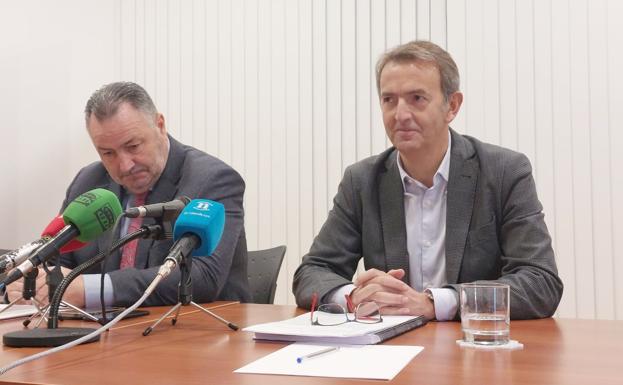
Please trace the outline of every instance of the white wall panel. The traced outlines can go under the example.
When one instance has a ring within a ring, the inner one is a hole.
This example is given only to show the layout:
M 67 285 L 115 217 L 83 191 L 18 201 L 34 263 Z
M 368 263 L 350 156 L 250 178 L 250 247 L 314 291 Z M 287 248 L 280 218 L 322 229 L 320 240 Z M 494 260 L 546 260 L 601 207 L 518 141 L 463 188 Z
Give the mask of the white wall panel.
M 379 104 L 375 73 L 376 63 L 380 55 L 385 51 L 387 38 L 386 29 L 387 20 L 386 11 L 387 5 L 382 1 L 378 1 L 370 0 L 370 39 L 371 91 L 371 103 L 369 107 L 371 115 L 371 125 L 370 130 L 372 154 L 378 154 L 387 148 L 387 141 L 382 121 L 382 117 Z
M 467 69 L 466 75 L 463 79 L 463 89 L 466 95 L 463 111 L 466 116 L 466 126 L 464 132 L 477 137 L 481 137 L 485 134 L 484 125 L 484 110 L 482 102 L 485 98 L 484 92 L 485 78 L 483 62 L 483 57 L 485 57 L 485 50 L 483 46 L 484 38 L 483 31 L 484 25 L 487 21 L 484 18 L 484 13 L 483 0 L 470 1 L 465 13 L 466 23 L 466 28 L 469 33 L 465 34 L 466 45 L 467 47 L 465 68 Z
M 535 137 L 535 157 L 533 161 L 533 168 L 539 196 L 543 206 L 547 208 L 545 213 L 549 231 L 552 236 L 554 249 L 557 250 L 557 226 L 555 213 L 556 205 L 556 173 L 553 152 L 554 146 L 553 107 L 552 46 L 553 42 L 552 35 L 552 9 L 551 0 L 534 2 L 534 88 L 535 119 L 534 123 Z
M 499 143 L 500 137 L 500 101 L 499 53 L 499 25 L 498 20 L 499 4 L 497 0 L 485 0 L 482 4 L 483 17 L 482 38 L 483 39 L 482 46 L 483 53 L 482 60 L 482 74 L 483 79 L 482 96 L 482 101 L 475 100 L 476 104 L 480 104 L 482 115 L 483 126 L 481 130 L 480 138 L 484 141 L 495 143 Z
M 607 63 L 608 71 L 608 115 L 610 139 L 609 146 L 611 156 L 609 166 L 611 171 L 610 178 L 610 201 L 612 206 L 611 219 L 611 225 L 612 237 L 611 242 L 613 267 L 611 271 L 614 287 L 615 304 L 614 309 L 614 319 L 623 319 L 623 281 L 619 278 L 623 276 L 623 246 L 620 240 L 623 233 L 623 221 L 619 220 L 623 217 L 623 190 L 623 174 L 620 170 L 623 163 L 623 151 L 619 150 L 623 147 L 623 130 L 619 129 L 623 124 L 623 116 L 620 112 L 620 108 L 623 104 L 623 72 L 619 69 L 623 68 L 623 56 L 619 47 L 623 47 L 623 36 L 620 32 L 620 20 L 623 15 L 623 1 L 609 0 L 607 4 L 607 37 L 608 59 Z
M 572 181 L 573 191 L 573 212 L 575 217 L 574 226 L 575 237 L 574 246 L 576 253 L 576 280 L 578 316 L 582 318 L 591 318 L 595 316 L 595 285 L 593 249 L 592 208 L 592 191 L 590 170 L 591 160 L 590 123 L 590 100 L 588 42 L 587 2 L 578 0 L 570 3 L 569 15 L 571 28 L 570 33 L 571 47 L 570 51 L 571 87 L 570 92 L 571 114 L 571 133 L 573 177 Z
M 501 0 L 499 3 L 499 19 L 498 23 L 499 29 L 499 63 L 500 91 L 499 95 L 500 111 L 500 145 L 513 149 L 517 149 L 517 94 L 518 90 L 517 47 L 517 31 L 515 6 L 516 0 Z M 471 132 L 469 121 L 466 127 L 466 131 Z M 467 35 L 472 32 L 468 24 Z M 467 70 L 469 77 L 469 72 L 473 70 L 469 66 Z M 467 96 L 470 97 L 469 88 Z M 468 44 L 467 49 L 471 49 Z
M 293 156 L 292 152 L 287 151 L 287 138 L 286 115 L 288 103 L 286 101 L 286 68 L 287 64 L 286 57 L 286 39 L 285 4 L 287 0 L 272 1 L 271 43 L 272 62 L 271 109 L 271 135 L 270 139 L 271 169 L 271 215 L 271 236 L 264 247 L 268 247 L 287 243 L 287 201 L 286 196 L 288 184 L 287 166 L 288 162 L 287 155 Z M 291 296 L 285 290 L 287 285 L 281 284 L 280 299 L 285 302 L 286 298 Z M 282 279 L 282 283 L 288 280 Z M 296 127 L 290 128 L 296 130 Z
M 325 179 L 326 187 L 326 200 L 330 208 L 333 197 L 337 191 L 337 187 L 342 175 L 342 121 L 341 114 L 344 110 L 342 92 L 342 16 L 341 1 L 333 1 L 329 0 L 325 2 L 326 62 L 326 93 L 323 97 L 326 109 L 326 174 Z
M 342 0 L 341 19 L 340 27 L 341 37 L 341 53 L 340 51 L 341 63 L 340 69 L 341 77 L 341 99 L 340 103 L 341 107 L 340 117 L 341 133 L 341 166 L 335 176 L 337 180 L 333 183 L 335 191 L 345 169 L 349 165 L 357 161 L 357 72 L 358 65 L 357 56 L 357 51 L 356 0 Z M 366 67 L 367 59 L 362 64 Z
M 438 23 L 438 20 L 431 18 L 431 1 L 435 0 L 417 0 L 416 10 L 417 20 L 417 35 L 411 35 L 403 36 L 402 42 L 406 42 L 411 40 L 417 37 L 417 39 L 431 40 L 431 25 L 434 23 Z M 403 1 L 403 3 L 411 3 L 411 1 Z M 444 3 L 441 1 L 437 1 L 437 3 Z
M 428 15 L 424 11 L 420 12 L 418 10 L 418 3 L 422 3 L 426 2 L 428 5 L 428 0 L 419 1 L 410 1 L 408 0 L 404 1 L 400 0 L 400 41 L 407 41 L 415 39 L 418 35 L 418 31 L 420 28 L 428 32 Z
M 285 189 L 286 209 L 285 238 L 282 242 L 287 245 L 290 251 L 284 261 L 278 281 L 279 292 L 275 299 L 280 303 L 295 303 L 291 292 L 293 273 L 300 262 L 301 234 L 301 218 L 303 217 L 301 207 L 301 179 L 305 178 L 299 152 L 301 140 L 300 107 L 300 66 L 299 47 L 300 43 L 299 22 L 300 7 L 298 2 L 292 1 L 285 1 L 284 24 L 285 48 L 285 104 L 285 148 L 280 151 L 283 155 L 282 161 L 285 166 L 286 191 Z M 278 240 L 274 240 L 276 246 Z
M 458 67 L 461 81 L 460 88 L 464 94 L 466 90 L 467 57 L 466 34 L 466 0 L 447 0 L 446 26 L 447 32 L 445 46 L 442 41 L 436 42 L 447 49 L 452 55 Z M 459 113 L 450 126 L 459 132 L 466 133 L 465 128 L 466 121 L 468 100 L 464 100 L 463 104 Z
M 376 101 L 376 87 L 374 81 L 374 59 L 371 53 L 371 10 L 370 1 L 355 1 L 356 14 L 355 18 L 356 30 L 356 83 L 355 87 L 356 101 L 355 105 L 356 115 L 357 160 L 360 160 L 370 155 L 372 149 L 371 126 L 372 117 L 370 112 L 374 109 L 374 104 Z
M 298 63 L 299 75 L 298 112 L 299 110 L 298 122 L 300 137 L 298 148 L 299 153 L 300 169 L 298 174 L 300 186 L 299 204 L 298 211 L 300 226 L 300 240 L 298 249 L 288 246 L 288 260 L 292 262 L 287 274 L 291 278 L 302 256 L 309 250 L 309 246 L 316 232 L 314 224 L 316 206 L 314 202 L 313 138 L 314 122 L 314 100 L 313 96 L 314 88 L 313 53 L 313 24 L 312 15 L 313 5 L 311 1 L 305 0 L 298 0 L 298 22 L 299 44 L 298 49 L 299 59 Z M 284 289 L 290 292 L 291 285 Z
M 623 15 L 623 4 L 615 0 L 291 0 L 121 0 L 113 2 L 62 0 L 52 4 L 42 1 L 0 3 L 0 47 L 3 51 L 0 72 L 4 93 L 0 93 L 0 123 L 3 143 L 15 144 L 2 154 L 2 175 L 15 191 L 2 191 L 5 203 L 18 197 L 33 197 L 43 183 L 50 192 L 46 204 L 28 198 L 2 208 L 5 217 L 18 218 L 16 224 L 0 223 L 0 246 L 13 247 L 30 240 L 59 207 L 65 188 L 80 165 L 97 158 L 83 127 L 82 108 L 91 92 L 106 82 L 131 79 L 144 85 L 164 114 L 171 134 L 232 164 L 246 180 L 245 208 L 248 245 L 251 250 L 287 243 L 288 251 L 278 282 L 277 303 L 293 303 L 291 288 L 293 273 L 325 219 L 345 167 L 388 147 L 378 103 L 374 67 L 383 50 L 415 38 L 430 39 L 448 49 L 459 65 L 465 102 L 452 128 L 522 152 L 530 158 L 565 288 L 558 316 L 613 319 L 623 319 L 623 248 L 616 242 L 623 234 L 622 215 L 623 178 L 617 171 L 623 164 L 620 108 L 623 88 L 623 38 L 617 27 Z M 53 149 L 60 149 L 67 156 L 50 166 Z M 23 149 L 28 148 L 28 159 L 11 167 L 12 159 L 24 159 Z
M 611 273 L 613 265 L 612 203 L 610 187 L 613 174 L 610 165 L 611 154 L 610 149 L 610 130 L 609 119 L 608 70 L 607 0 L 591 1 L 587 9 L 588 37 L 588 52 L 589 62 L 588 66 L 589 94 L 590 99 L 589 106 L 590 120 L 587 130 L 589 135 L 590 169 L 589 183 L 592 188 L 591 215 L 592 223 L 592 252 L 594 263 L 594 276 L 595 282 L 594 295 L 595 317 L 602 319 L 613 319 L 615 314 L 614 299 L 614 277 Z
M 572 179 L 573 175 L 572 160 L 570 86 L 571 72 L 569 59 L 571 42 L 569 32 L 569 7 L 566 0 L 552 0 L 552 70 L 551 74 L 552 82 L 553 119 L 552 123 L 553 135 L 555 142 L 553 149 L 554 160 L 555 200 L 553 208 L 556 226 L 554 236 L 559 273 L 565 285 L 562 303 L 558 310 L 560 316 L 576 316 L 577 312 L 575 264 L 576 256 L 574 245 L 575 238 Z M 551 209 L 545 208 L 546 218 Z
M 324 222 L 329 205 L 327 198 L 327 147 L 327 65 L 326 0 L 312 0 L 312 87 L 312 103 L 313 125 L 312 129 L 313 135 L 313 165 L 312 169 L 314 217 L 313 227 L 315 235 Z
M 535 60 L 534 51 L 534 7 L 533 0 L 524 0 L 515 2 L 516 20 L 516 57 L 517 61 L 516 70 L 516 77 L 517 81 L 516 85 L 517 133 L 517 150 L 527 155 L 531 162 L 535 163 L 535 101 L 534 88 L 535 90 L 534 73 Z

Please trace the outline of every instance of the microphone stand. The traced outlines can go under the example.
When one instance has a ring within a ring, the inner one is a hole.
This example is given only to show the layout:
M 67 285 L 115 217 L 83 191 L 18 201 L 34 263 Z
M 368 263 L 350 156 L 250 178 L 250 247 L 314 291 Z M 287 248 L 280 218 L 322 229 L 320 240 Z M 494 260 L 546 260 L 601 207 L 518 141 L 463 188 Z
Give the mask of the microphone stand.
M 50 270 L 44 263 L 43 267 L 47 274 L 46 279 L 46 283 L 48 287 L 48 299 L 49 301 L 47 305 L 22 323 L 27 327 L 33 319 L 39 315 L 41 316 L 35 325 L 35 329 L 39 327 L 42 321 L 48 321 L 48 316 L 52 307 L 54 294 L 64 277 L 60 265 L 60 258 L 57 258 L 57 264 Z M 96 322 L 98 319 L 92 315 L 66 301 L 61 301 L 60 304 L 73 310 L 79 313 L 83 316 Z
M 238 326 L 224 319 L 211 311 L 192 301 L 192 278 L 190 273 L 192 266 L 192 257 L 182 255 L 181 260 L 179 264 L 181 275 L 178 291 L 178 303 L 170 309 L 153 324 L 145 329 L 142 336 L 148 336 L 152 331 L 159 324 L 172 313 L 176 313 L 171 321 L 172 325 L 176 325 L 180 310 L 182 306 L 190 305 L 209 315 L 228 326 L 231 330 L 239 330 Z
M 24 280 L 22 294 L 22 298 L 18 298 L 9 303 L 4 309 L 0 310 L 0 313 L 6 311 L 14 305 L 19 301 L 23 300 L 30 300 L 37 310 L 37 312 L 28 319 L 23 322 L 24 326 L 27 326 L 30 322 L 31 319 L 40 314 L 43 314 L 44 305 L 40 301 L 36 299 L 36 280 L 38 273 L 38 269 L 33 269 L 24 275 Z
M 87 328 L 70 327 L 58 328 L 58 313 L 63 294 L 70 284 L 80 273 L 96 263 L 100 262 L 107 254 L 107 249 L 95 257 L 72 270 L 61 282 L 50 303 L 48 324 L 48 328 L 36 328 L 7 333 L 3 334 L 3 341 L 4 345 L 16 347 L 42 347 L 59 346 L 82 337 L 90 334 L 97 329 Z M 128 235 L 117 242 L 113 246 L 113 250 L 130 241 L 135 238 L 148 235 L 154 231 L 153 226 L 144 226 L 138 231 Z M 99 340 L 99 335 L 85 342 L 94 342 Z

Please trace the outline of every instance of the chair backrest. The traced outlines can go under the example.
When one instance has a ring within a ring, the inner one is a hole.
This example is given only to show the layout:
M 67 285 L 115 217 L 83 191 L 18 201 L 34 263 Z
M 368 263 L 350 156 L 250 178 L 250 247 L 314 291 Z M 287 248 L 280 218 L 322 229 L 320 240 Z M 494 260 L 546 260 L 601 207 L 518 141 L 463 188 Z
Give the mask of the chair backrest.
M 273 304 L 277 285 L 276 283 L 281 265 L 286 251 L 286 246 L 282 245 L 269 249 L 253 251 L 248 252 L 248 279 L 251 291 L 252 302 L 256 303 Z

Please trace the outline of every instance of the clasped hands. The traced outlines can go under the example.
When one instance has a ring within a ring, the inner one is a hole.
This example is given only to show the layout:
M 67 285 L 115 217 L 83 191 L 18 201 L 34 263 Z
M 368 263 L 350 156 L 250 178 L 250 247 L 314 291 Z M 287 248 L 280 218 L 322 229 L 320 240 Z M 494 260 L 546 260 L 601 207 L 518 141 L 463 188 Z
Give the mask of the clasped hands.
M 402 269 L 389 270 L 387 273 L 376 269 L 371 269 L 364 272 L 358 276 L 354 283 L 356 287 L 350 294 L 350 298 L 354 306 L 366 301 L 375 301 L 379 306 L 383 315 L 422 315 L 429 320 L 435 319 L 434 303 L 424 293 L 418 292 L 401 280 L 406 272 Z

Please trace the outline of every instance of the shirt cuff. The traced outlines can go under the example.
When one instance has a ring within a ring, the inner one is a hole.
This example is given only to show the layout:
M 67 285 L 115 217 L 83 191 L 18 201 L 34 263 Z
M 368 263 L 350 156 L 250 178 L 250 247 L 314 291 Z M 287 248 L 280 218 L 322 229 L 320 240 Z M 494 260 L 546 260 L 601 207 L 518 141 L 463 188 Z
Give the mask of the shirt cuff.
M 355 285 L 351 284 L 346 284 L 348 285 L 341 286 L 327 293 L 324 297 L 325 300 L 324 303 L 335 303 L 339 304 L 345 308 L 343 309 L 349 309 L 346 302 L 345 295 L 349 295 L 356 287 Z
M 100 300 L 100 274 L 84 274 L 83 277 L 85 293 L 85 309 L 97 309 L 101 307 Z M 106 307 L 110 307 L 113 303 L 114 300 L 112 282 L 109 274 L 105 274 L 104 279 L 104 299 Z
M 438 321 L 444 321 L 453 320 L 457 310 L 458 306 L 458 302 L 455 290 L 448 288 L 429 288 L 429 290 L 433 296 L 434 300 L 435 316 Z

